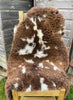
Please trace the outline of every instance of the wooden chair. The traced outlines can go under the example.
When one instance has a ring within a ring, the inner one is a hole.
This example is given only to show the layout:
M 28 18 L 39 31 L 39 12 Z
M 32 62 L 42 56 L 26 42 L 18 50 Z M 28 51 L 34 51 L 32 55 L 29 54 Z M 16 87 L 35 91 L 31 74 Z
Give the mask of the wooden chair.
M 12 92 L 13 96 L 13 100 L 19 100 L 19 96 L 21 96 L 21 100 L 38 100 L 36 99 L 40 100 L 56 100 L 55 96 L 58 96 L 58 99 L 57 100 L 61 100 L 64 100 L 65 90 L 66 89 L 62 89 L 58 90 L 54 90 L 44 91 L 39 91 L 25 92 L 20 91 L 22 92 L 18 91 L 20 92 L 16 91 L 13 90 Z M 24 11 L 19 11 L 19 22 L 20 24 L 23 20 L 25 15 L 26 14 L 22 12 Z
M 64 100 L 65 90 L 66 89 L 61 89 L 59 90 L 55 90 L 43 91 L 39 91 L 25 92 L 21 92 L 15 91 L 13 90 L 12 92 L 13 96 L 13 100 L 19 100 L 19 96 L 21 96 L 21 100 L 55 100 L 57 99 L 55 99 L 55 96 L 58 96 L 58 99 L 57 100 L 61 100 Z

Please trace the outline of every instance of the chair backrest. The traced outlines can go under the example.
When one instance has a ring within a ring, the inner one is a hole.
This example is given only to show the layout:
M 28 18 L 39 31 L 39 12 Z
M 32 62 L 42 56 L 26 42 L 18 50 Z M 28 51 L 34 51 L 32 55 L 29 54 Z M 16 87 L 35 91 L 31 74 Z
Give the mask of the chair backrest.
M 20 24 L 23 20 L 26 13 L 22 12 L 24 11 L 19 11 L 19 22 Z

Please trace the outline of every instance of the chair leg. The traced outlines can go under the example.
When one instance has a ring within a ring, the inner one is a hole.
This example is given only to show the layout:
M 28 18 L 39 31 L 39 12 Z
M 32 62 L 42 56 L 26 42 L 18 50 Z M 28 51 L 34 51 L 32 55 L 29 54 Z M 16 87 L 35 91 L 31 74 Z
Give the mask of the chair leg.
M 65 90 L 66 89 L 61 89 L 58 97 L 58 100 L 64 100 Z
M 24 100 L 24 97 L 22 95 L 21 100 Z
M 12 92 L 13 96 L 13 100 L 19 100 L 18 93 L 19 92 L 13 91 Z

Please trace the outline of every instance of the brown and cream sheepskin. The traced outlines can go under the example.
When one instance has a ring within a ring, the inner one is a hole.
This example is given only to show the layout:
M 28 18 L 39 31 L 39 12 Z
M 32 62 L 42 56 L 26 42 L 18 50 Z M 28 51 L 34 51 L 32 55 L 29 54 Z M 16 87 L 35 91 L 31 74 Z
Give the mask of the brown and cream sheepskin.
M 64 33 L 64 21 L 65 21 L 62 15 L 58 10 L 58 9 L 52 7 L 48 8 L 35 7 L 28 11 L 28 12 L 24 19 L 24 21 L 16 26 L 18 28 L 16 28 L 14 33 L 14 37 L 10 54 L 8 62 L 8 71 L 7 69 L 8 78 L 5 85 L 6 92 L 8 99 L 8 100 L 12 100 L 12 90 L 23 91 L 27 92 L 34 91 L 38 90 L 45 91 L 52 89 L 59 89 L 63 87 L 65 87 L 66 91 L 66 96 L 69 91 L 69 84 L 66 73 L 65 73 L 68 67 L 69 63 L 69 58 L 67 49 L 62 38 L 62 36 Z

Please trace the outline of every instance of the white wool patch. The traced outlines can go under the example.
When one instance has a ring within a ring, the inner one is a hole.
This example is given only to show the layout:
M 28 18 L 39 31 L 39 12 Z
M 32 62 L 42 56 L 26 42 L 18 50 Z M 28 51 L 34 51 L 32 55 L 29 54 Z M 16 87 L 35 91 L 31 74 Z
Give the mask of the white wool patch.
M 50 49 L 50 46 L 46 47 L 46 44 L 45 46 L 44 42 L 43 40 L 42 47 L 41 49 L 44 50 Z
M 51 69 L 50 68 L 46 66 L 45 68 L 47 69 Z
M 17 68 L 12 68 L 15 69 Z
M 45 13 L 43 16 L 44 18 L 48 16 L 46 15 Z
M 29 43 L 33 43 L 34 42 L 35 34 L 34 34 L 31 39 L 27 38 L 27 42 Z
M 49 60 L 47 60 L 45 61 L 49 63 Z
M 32 18 L 30 18 L 30 19 L 34 25 L 33 29 L 37 31 L 37 35 L 39 38 L 39 44 L 42 44 L 43 40 L 42 42 L 43 36 L 42 30 L 37 28 L 36 17 L 35 20 Z
M 58 70 L 60 70 L 53 62 L 49 63 L 53 66 L 55 71 Z
M 23 66 L 21 65 L 18 66 L 19 68 Z
M 62 62 L 60 62 L 60 65 L 62 65 Z
M 56 88 L 56 84 L 52 81 L 54 87 Z
M 30 19 L 35 26 L 36 24 L 36 20 L 35 22 L 32 16 Z
M 32 53 L 34 48 L 35 48 L 36 44 L 34 42 L 35 34 L 31 37 L 33 38 L 26 38 L 28 39 L 21 38 L 22 41 L 27 41 L 29 43 L 24 47 L 26 48 L 21 49 L 18 51 L 19 55 L 24 55 L 31 54 Z M 32 43 L 32 46 L 28 45 L 31 43 Z
M 35 62 L 31 59 L 27 60 L 25 59 L 26 62 L 34 64 L 33 63 Z
M 18 81 L 19 79 L 17 76 L 16 80 Z
M 48 50 L 52 47 L 48 46 L 47 48 L 45 44 L 43 44 L 47 41 L 42 41 L 42 48 L 40 49 L 44 50 Z
M 43 63 L 39 63 L 39 66 L 37 67 L 43 68 Z
M 37 28 L 36 17 L 35 19 L 31 18 L 30 19 L 34 25 L 33 29 L 37 31 L 37 35 L 39 39 L 39 44 L 42 44 L 42 49 L 41 47 L 42 50 L 41 51 L 37 50 L 37 53 L 33 56 L 35 57 L 39 57 L 40 58 L 48 56 L 48 54 L 44 54 L 43 50 L 51 49 L 50 48 L 50 46 L 46 47 L 45 43 L 44 45 L 45 41 L 43 41 L 43 37 L 44 33 L 43 35 L 42 30 Z M 41 18 L 39 17 L 38 17 L 39 19 Z
M 22 41 L 26 41 L 26 39 L 22 38 L 21 39 Z
M 18 83 L 15 83 L 14 86 L 16 89 L 18 87 Z
M 32 43 L 34 42 L 35 34 L 31 37 L 33 38 L 26 38 L 28 39 L 22 38 L 20 39 L 23 41 L 27 41 L 29 43 L 27 44 Z
M 28 43 L 25 47 L 26 48 L 21 49 L 18 51 L 19 55 L 24 55 L 31 54 L 32 53 L 34 48 L 35 48 L 36 44 L 34 42 L 32 46 L 31 47 Z
M 31 92 L 31 85 L 29 85 L 29 86 L 26 90 L 26 92 Z
M 24 74 L 26 71 L 26 69 L 24 65 L 22 68 L 22 73 Z
M 38 16 L 39 17 L 37 17 L 40 23 L 42 20 L 42 18 Z
M 55 45 L 55 49 L 58 49 L 57 45 L 56 47 Z
M 41 29 L 37 30 L 38 34 L 37 35 L 39 38 L 39 44 L 43 44 L 43 39 L 42 41 L 43 37 L 43 34 Z
M 50 49 L 50 46 L 46 47 L 45 45 L 45 50 Z
M 44 54 L 43 51 L 40 51 L 38 49 L 36 54 L 34 54 L 34 57 L 39 57 L 40 58 L 48 56 L 48 54 Z
M 51 49 L 50 48 L 50 46 L 46 47 L 45 43 L 44 45 L 45 41 L 43 41 L 43 37 L 44 33 L 43 35 L 42 30 L 37 28 L 36 17 L 35 19 L 31 18 L 30 19 L 34 25 L 33 29 L 37 31 L 37 35 L 39 39 L 39 44 L 42 44 L 42 49 L 41 47 L 42 50 L 41 51 L 37 50 L 37 53 L 33 56 L 35 57 L 39 57 L 40 58 L 48 56 L 48 54 L 44 54 L 43 50 Z M 38 17 L 39 19 L 41 18 L 39 17 Z M 40 21 L 41 21 L 41 20 L 40 19 Z
M 29 26 L 26 25 L 25 28 L 28 29 L 29 29 Z
M 57 34 L 62 34 L 63 31 L 61 30 L 57 32 L 59 33 Z
M 48 85 L 44 83 L 44 78 L 40 78 L 41 87 L 41 91 L 45 91 L 48 90 Z
M 58 70 L 60 69 L 56 66 L 54 66 L 54 70 Z
M 14 33 L 18 32 L 17 31 L 17 24 L 14 28 Z
M 46 41 L 44 41 L 44 43 L 49 43 Z
M 36 68 L 35 68 L 36 70 L 38 69 Z

